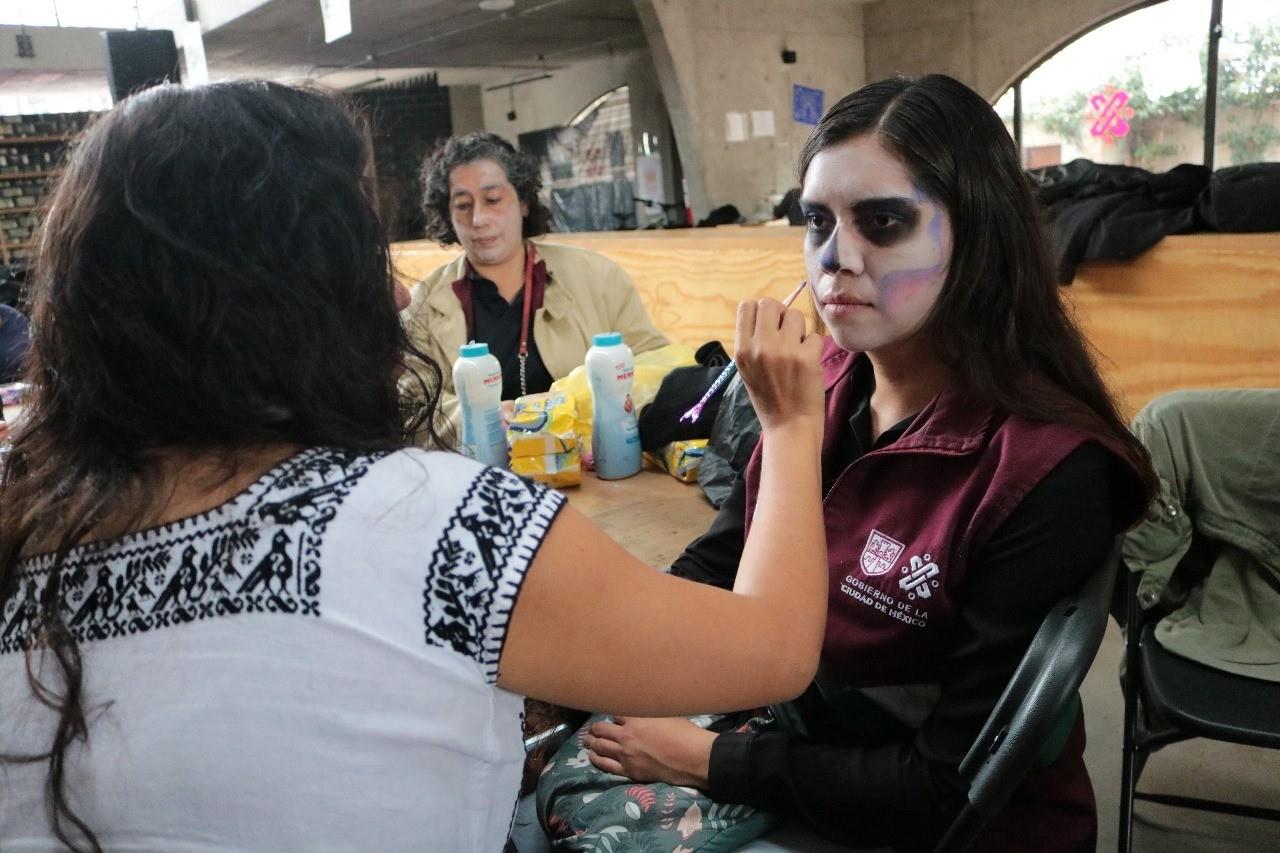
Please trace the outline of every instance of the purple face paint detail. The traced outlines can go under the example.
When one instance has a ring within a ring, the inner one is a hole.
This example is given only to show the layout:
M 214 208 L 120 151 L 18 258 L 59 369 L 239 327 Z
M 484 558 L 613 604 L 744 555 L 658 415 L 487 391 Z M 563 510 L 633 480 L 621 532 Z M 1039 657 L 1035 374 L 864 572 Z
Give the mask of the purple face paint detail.
M 832 234 L 828 240 L 827 244 L 820 259 L 820 264 L 822 271 L 833 274 L 837 273 L 840 268 L 840 263 L 838 254 L 837 233 L 833 230 Z
M 935 205 L 935 211 L 929 227 L 929 233 L 935 245 L 939 250 L 941 254 L 945 256 L 946 252 L 944 247 L 943 228 L 943 219 L 941 205 Z
M 926 284 L 935 278 L 941 270 L 941 265 L 927 268 L 892 271 L 882 276 L 876 283 L 881 291 L 900 290 L 905 285 L 921 285 Z
M 921 206 L 932 203 L 934 207 L 934 214 L 929 226 L 928 233 L 941 256 L 945 256 L 946 253 L 943 246 L 944 240 L 942 232 L 943 223 L 942 210 L 942 205 L 933 201 L 919 186 L 913 183 L 914 200 Z
M 933 203 L 934 211 L 928 229 L 928 234 L 938 252 L 939 263 L 928 267 L 891 271 L 881 276 L 875 283 L 884 296 L 890 296 L 889 291 L 894 291 L 892 298 L 903 299 L 920 287 L 928 284 L 945 269 L 948 260 L 943 235 L 944 218 L 941 205 L 933 202 L 929 196 L 918 186 L 913 185 L 914 199 L 922 207 L 926 204 Z

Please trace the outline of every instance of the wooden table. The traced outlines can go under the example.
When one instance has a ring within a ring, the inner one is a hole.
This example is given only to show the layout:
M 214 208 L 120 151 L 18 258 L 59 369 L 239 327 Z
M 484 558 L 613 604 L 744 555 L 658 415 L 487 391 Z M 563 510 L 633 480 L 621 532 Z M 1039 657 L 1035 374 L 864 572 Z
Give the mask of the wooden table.
M 601 480 L 589 472 L 584 473 L 582 485 L 563 491 L 573 507 L 588 517 L 636 557 L 655 567 L 667 566 L 694 539 L 706 531 L 716 513 L 696 484 L 685 484 L 664 473 L 645 470 L 631 478 L 614 481 Z

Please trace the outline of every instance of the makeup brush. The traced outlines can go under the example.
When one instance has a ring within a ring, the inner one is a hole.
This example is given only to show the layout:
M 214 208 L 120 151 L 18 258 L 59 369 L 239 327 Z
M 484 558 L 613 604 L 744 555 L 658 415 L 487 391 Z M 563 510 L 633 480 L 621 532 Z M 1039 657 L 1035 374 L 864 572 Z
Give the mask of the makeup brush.
M 683 423 L 694 423 L 698 421 L 705 405 L 721 391 L 737 370 L 736 362 L 731 361 L 716 378 L 698 402 L 681 416 L 679 421 Z M 802 281 L 793 292 L 783 300 L 783 307 L 788 309 L 807 285 L 807 281 Z

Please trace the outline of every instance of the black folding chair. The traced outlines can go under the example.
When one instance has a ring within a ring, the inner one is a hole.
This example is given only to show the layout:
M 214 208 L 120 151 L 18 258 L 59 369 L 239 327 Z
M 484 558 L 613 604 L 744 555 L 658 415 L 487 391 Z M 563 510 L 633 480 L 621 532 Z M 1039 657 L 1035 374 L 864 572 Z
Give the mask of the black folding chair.
M 1154 637 L 1155 616 L 1143 610 L 1138 601 L 1139 574 L 1131 572 L 1128 580 L 1124 691 L 1125 705 L 1118 849 L 1124 853 L 1131 850 L 1134 799 L 1173 806 L 1280 822 L 1278 810 L 1191 797 L 1135 792 L 1139 777 L 1150 753 L 1163 746 L 1192 738 L 1204 738 L 1272 749 L 1280 748 L 1280 684 L 1231 674 L 1192 661 L 1164 649 Z
M 1035 764 L 1043 747 L 1075 700 L 1077 692 L 1095 658 L 1105 632 L 1123 537 L 1117 538 L 1104 561 L 1082 587 L 1057 602 L 1039 628 L 1029 648 L 980 733 L 960 765 L 959 772 L 969 783 L 968 801 L 934 850 L 940 853 L 959 853 L 969 848 L 989 819 L 1001 811 Z

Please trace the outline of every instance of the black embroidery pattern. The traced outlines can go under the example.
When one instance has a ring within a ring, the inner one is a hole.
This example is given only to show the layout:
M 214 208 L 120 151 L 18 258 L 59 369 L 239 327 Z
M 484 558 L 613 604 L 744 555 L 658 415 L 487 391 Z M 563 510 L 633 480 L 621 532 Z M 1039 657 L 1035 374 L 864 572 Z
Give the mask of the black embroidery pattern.
M 91 545 L 71 551 L 61 570 L 60 598 L 65 621 L 78 642 L 125 636 L 218 616 L 245 613 L 280 613 L 320 616 L 320 549 L 326 529 L 346 496 L 374 462 L 384 455 L 319 448 L 303 451 L 272 470 L 245 493 L 212 511 L 101 545 Z M 6 603 L 0 628 L 0 655 L 20 650 L 32 642 L 32 628 L 49 584 L 53 558 L 46 554 L 27 563 L 17 593 Z
M 554 518 L 565 504 L 564 496 L 521 479 L 505 471 L 487 469 L 475 478 L 440 538 L 430 560 L 424 591 L 425 639 L 428 644 L 451 649 L 476 661 L 484 669 L 488 682 L 496 681 L 498 663 L 510 614 L 522 580 Z

